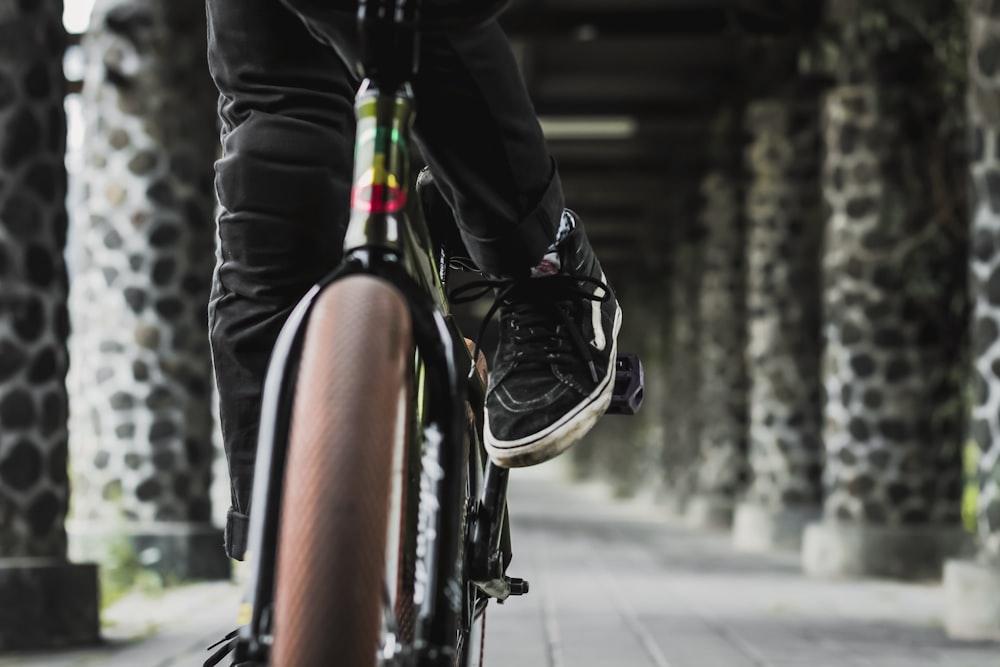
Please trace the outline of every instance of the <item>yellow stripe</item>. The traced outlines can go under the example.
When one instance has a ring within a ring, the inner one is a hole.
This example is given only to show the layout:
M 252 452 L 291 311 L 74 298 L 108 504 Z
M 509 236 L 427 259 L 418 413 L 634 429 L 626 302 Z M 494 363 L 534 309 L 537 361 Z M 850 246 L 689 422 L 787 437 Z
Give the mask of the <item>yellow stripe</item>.
M 253 608 L 251 604 L 247 603 L 243 603 L 240 607 L 237 616 L 237 625 L 245 625 L 250 623 L 252 619 Z

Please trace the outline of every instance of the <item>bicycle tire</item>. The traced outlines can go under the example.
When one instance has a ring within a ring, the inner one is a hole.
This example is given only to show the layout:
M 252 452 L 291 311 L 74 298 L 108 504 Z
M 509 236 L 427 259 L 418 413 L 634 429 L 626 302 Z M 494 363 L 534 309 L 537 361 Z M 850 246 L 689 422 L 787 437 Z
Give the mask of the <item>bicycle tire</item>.
M 278 667 L 305 667 L 341 664 L 356 667 L 375 667 L 384 627 L 385 586 L 400 587 L 399 581 L 387 582 L 386 561 L 393 508 L 394 457 L 404 457 L 413 349 L 410 315 L 404 299 L 388 282 L 369 276 L 351 276 L 333 283 L 318 297 L 305 334 L 293 405 L 279 530 L 271 665 Z M 395 615 L 406 614 L 413 600 L 400 593 Z M 387 578 L 398 579 L 398 570 Z

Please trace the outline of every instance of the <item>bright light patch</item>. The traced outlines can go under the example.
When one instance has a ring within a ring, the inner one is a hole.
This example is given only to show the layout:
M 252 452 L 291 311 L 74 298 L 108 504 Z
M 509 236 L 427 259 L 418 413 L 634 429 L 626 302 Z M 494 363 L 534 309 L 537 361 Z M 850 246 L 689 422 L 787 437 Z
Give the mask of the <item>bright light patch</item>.
M 94 0 L 65 0 L 64 5 L 63 22 L 67 31 L 71 33 L 81 33 L 85 31 L 88 26 L 91 13 L 93 8 Z
M 626 139 L 635 135 L 638 128 L 637 120 L 628 116 L 586 117 L 581 118 L 551 116 L 539 118 L 545 136 L 549 139 Z

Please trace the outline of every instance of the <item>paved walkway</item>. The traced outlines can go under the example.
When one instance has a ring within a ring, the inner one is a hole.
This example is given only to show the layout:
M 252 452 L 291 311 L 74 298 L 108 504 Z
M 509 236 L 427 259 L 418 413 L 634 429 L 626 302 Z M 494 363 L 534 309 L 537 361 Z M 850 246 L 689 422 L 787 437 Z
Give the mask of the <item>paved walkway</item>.
M 941 630 L 942 593 L 936 585 L 907 585 L 875 581 L 815 581 L 801 576 L 795 555 L 750 556 L 733 552 L 727 535 L 693 531 L 666 520 L 650 504 L 610 502 L 600 486 L 571 487 L 558 481 L 557 467 L 512 474 L 512 506 L 515 557 L 510 573 L 530 579 L 531 594 L 490 608 L 487 620 L 486 665 L 497 667 L 1000 667 L 1000 644 L 951 642 Z M 205 657 L 204 647 L 231 629 L 240 590 L 231 583 L 186 586 L 155 599 L 129 597 L 108 611 L 107 645 L 84 651 L 0 657 L 0 667 L 197 667 Z

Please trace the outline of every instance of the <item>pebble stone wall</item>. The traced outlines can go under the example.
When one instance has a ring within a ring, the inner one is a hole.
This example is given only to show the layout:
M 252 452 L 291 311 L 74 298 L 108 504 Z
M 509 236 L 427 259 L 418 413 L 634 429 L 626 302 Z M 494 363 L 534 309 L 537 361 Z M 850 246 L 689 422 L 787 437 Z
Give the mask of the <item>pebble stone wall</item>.
M 970 425 L 971 436 L 980 453 L 977 519 L 978 537 L 975 558 L 951 559 L 944 566 L 943 587 L 945 606 L 943 617 L 946 630 L 954 638 L 1000 641 L 1000 470 L 1000 288 L 1000 3 L 993 0 L 974 0 L 970 3 L 969 28 L 969 85 L 968 89 L 971 244 L 972 251 L 970 260 L 974 294 L 972 338 L 975 392 Z
M 66 341 L 68 333 L 66 266 L 63 257 L 67 229 L 66 206 L 64 82 L 61 65 L 65 39 L 61 1 L 24 0 L 0 3 L 0 652 L 97 643 L 99 629 L 96 567 L 68 563 L 65 521 L 69 495 L 67 449 Z
M 906 170 L 919 146 L 907 146 L 899 120 L 884 113 L 878 87 L 874 84 L 840 85 L 829 94 L 826 105 L 824 195 L 831 210 L 824 262 L 825 281 L 824 330 L 827 343 L 824 374 L 826 397 L 824 438 L 827 452 L 825 514 L 829 519 L 878 525 L 912 526 L 929 524 L 958 526 L 961 479 L 959 426 L 954 414 L 941 411 L 947 398 L 954 395 L 947 345 L 962 330 L 962 323 L 934 303 L 923 302 L 910 286 L 916 270 L 933 274 L 949 270 L 946 263 L 934 265 L 936 240 L 927 224 L 926 187 L 916 188 Z M 947 285 L 947 275 L 939 273 L 941 287 Z
M 703 270 L 698 300 L 700 327 L 700 401 L 702 409 L 696 495 L 704 502 L 694 505 L 709 511 L 701 517 L 691 516 L 698 523 L 729 523 L 737 497 L 746 482 L 746 404 L 747 392 L 744 353 L 746 340 L 744 246 L 744 219 L 740 212 L 740 194 L 734 175 L 720 170 L 705 176 L 702 189 L 705 203 L 701 219 L 706 233 Z
M 671 248 L 674 255 L 670 288 L 668 330 L 669 341 L 666 345 L 663 408 L 662 416 L 664 437 L 660 458 L 664 478 L 663 484 L 669 509 L 677 513 L 683 513 L 687 501 L 696 490 L 701 428 L 703 415 L 699 398 L 701 385 L 700 342 L 700 322 L 698 302 L 703 265 L 704 241 L 701 227 L 694 226 L 684 236 L 679 232 L 671 242 Z
M 972 414 L 971 433 L 980 450 L 978 516 L 981 558 L 1000 567 L 1000 3 L 979 1 L 975 5 L 971 37 L 970 156 L 972 183 L 972 251 L 971 263 L 976 296 L 972 338 L 976 379 L 976 396 Z
M 756 102 L 748 106 L 745 123 L 752 140 L 744 153 L 750 181 L 746 201 L 748 263 L 747 292 L 748 337 L 747 360 L 750 383 L 749 443 L 748 458 L 753 477 L 744 500 L 769 512 L 820 507 L 823 458 L 821 429 L 819 253 L 823 226 L 819 177 L 820 136 L 819 129 L 819 98 L 814 94 L 789 94 L 785 97 Z
M 212 378 L 205 316 L 214 257 L 212 167 L 218 139 L 215 121 L 216 94 L 205 65 L 204 8 L 199 2 L 98 0 L 84 45 L 88 66 L 83 92 L 86 130 L 83 213 L 73 223 L 80 246 L 71 302 L 74 327 L 72 383 L 74 448 L 74 518 L 84 522 L 209 522 L 211 513 L 209 493 L 213 455 Z
M 64 84 L 60 56 L 65 42 L 58 19 L 61 7 L 40 2 L 0 3 L 0 558 L 29 557 L 65 558 L 66 550 L 64 523 L 68 502 L 67 453 L 67 396 L 64 382 L 67 366 L 66 340 L 68 331 L 66 270 L 62 256 L 67 226 L 65 206 L 66 177 L 63 159 L 65 144 Z

